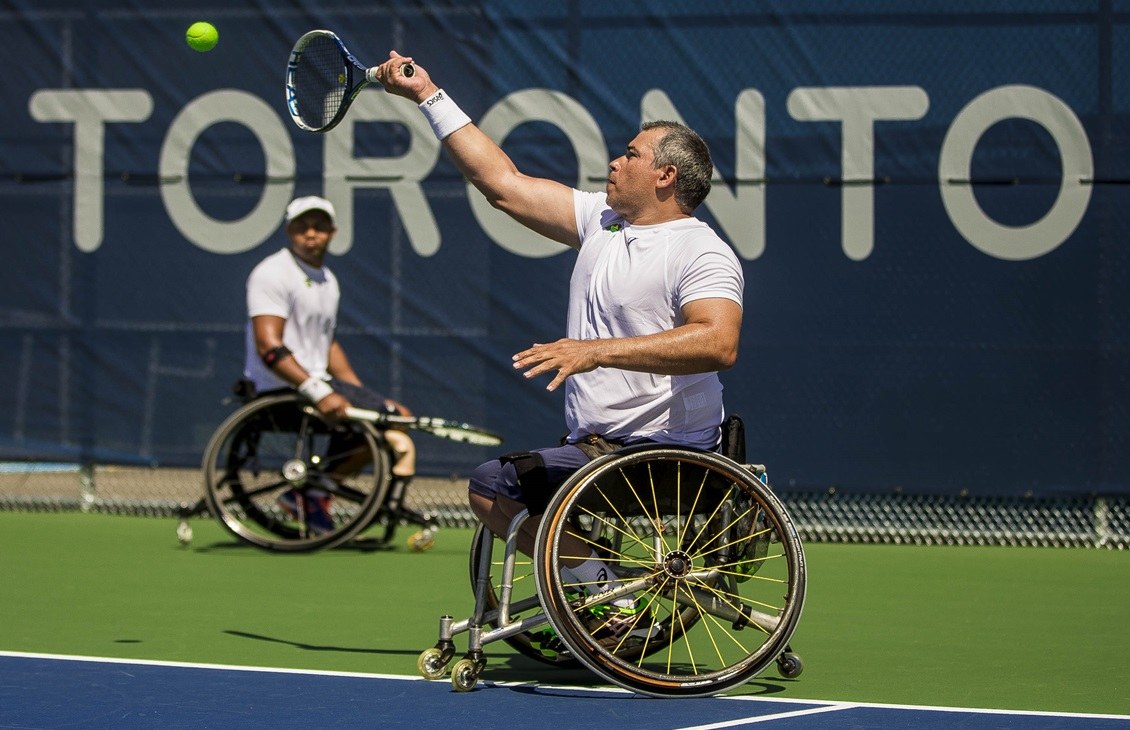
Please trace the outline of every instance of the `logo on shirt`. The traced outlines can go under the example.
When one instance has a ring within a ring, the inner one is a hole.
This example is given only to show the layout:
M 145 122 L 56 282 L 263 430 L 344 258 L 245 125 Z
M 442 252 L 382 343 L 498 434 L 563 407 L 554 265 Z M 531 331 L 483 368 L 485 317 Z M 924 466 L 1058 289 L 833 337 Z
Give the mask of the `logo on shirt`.
M 622 229 L 622 225 L 618 223 L 614 223 L 604 228 L 604 230 L 614 233 L 618 232 Z

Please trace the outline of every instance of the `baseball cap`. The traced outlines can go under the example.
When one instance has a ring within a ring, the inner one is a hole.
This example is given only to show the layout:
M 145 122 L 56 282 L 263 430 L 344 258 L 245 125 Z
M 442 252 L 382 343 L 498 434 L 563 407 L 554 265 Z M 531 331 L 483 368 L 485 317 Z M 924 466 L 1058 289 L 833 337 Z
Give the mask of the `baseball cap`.
M 289 203 L 286 209 L 286 223 L 290 222 L 307 212 L 314 210 L 321 210 L 328 214 L 331 221 L 336 225 L 336 214 L 333 205 L 326 199 L 316 196 L 307 196 L 298 198 Z

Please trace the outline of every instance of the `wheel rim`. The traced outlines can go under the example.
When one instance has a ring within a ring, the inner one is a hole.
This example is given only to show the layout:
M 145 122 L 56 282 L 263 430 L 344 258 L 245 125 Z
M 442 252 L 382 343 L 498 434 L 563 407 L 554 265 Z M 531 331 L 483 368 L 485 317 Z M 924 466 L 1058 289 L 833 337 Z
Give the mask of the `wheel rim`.
M 742 466 L 716 455 L 685 450 L 654 447 L 610 455 L 592 463 L 563 486 L 548 509 L 538 537 L 538 590 L 551 622 L 577 658 L 606 679 L 636 691 L 663 696 L 690 696 L 716 693 L 747 681 L 775 661 L 791 635 L 802 611 L 805 584 L 803 552 L 793 526 L 773 493 Z M 639 583 L 635 597 L 650 604 L 654 620 L 643 614 L 628 630 L 638 636 L 614 636 L 596 613 L 614 613 L 606 603 L 584 606 L 575 586 L 563 581 L 556 568 L 567 555 L 562 545 L 567 534 L 582 537 L 588 547 L 596 544 L 594 536 L 613 535 L 615 544 L 605 561 L 619 574 Z
M 238 539 L 263 548 L 281 551 L 303 551 L 335 546 L 354 536 L 370 523 L 383 501 L 387 489 L 386 462 L 379 434 L 368 424 L 348 422 L 340 424 L 327 423 L 315 410 L 304 408 L 297 395 L 286 394 L 258 399 L 238 409 L 219 427 L 205 451 L 203 463 L 206 497 L 211 511 Z M 369 463 L 358 472 L 345 476 L 334 471 L 345 457 Z M 280 505 L 280 496 L 291 494 L 290 506 L 299 508 L 293 515 Z M 328 519 L 320 519 L 313 511 L 325 508 Z

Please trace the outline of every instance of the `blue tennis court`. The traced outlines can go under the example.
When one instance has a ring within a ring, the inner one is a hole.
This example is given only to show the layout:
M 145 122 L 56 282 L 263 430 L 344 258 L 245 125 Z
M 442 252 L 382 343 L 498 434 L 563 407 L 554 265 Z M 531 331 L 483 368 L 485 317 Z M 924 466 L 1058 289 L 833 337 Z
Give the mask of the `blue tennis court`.
M 521 727 L 634 727 L 662 730 L 765 726 L 819 728 L 1077 728 L 1130 727 L 1130 716 L 1040 713 L 749 698 L 658 700 L 618 690 L 599 690 L 514 683 L 483 683 L 471 693 L 455 693 L 448 683 L 399 676 L 206 665 L 0 652 L 0 728 L 113 727 L 117 728 L 284 727 L 350 727 L 419 728 L 448 726 L 456 721 L 461 729 L 495 728 L 512 724 L 507 718 L 522 718 Z

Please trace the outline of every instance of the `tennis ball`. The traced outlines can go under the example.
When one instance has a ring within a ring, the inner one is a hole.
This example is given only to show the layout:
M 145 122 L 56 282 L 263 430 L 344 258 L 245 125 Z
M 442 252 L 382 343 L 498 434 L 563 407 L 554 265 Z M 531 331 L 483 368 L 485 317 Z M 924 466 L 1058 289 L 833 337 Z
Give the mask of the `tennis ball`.
M 190 47 L 199 52 L 206 52 L 211 50 L 217 44 L 219 39 L 217 30 L 212 24 L 205 22 L 195 22 L 186 30 L 186 42 Z

